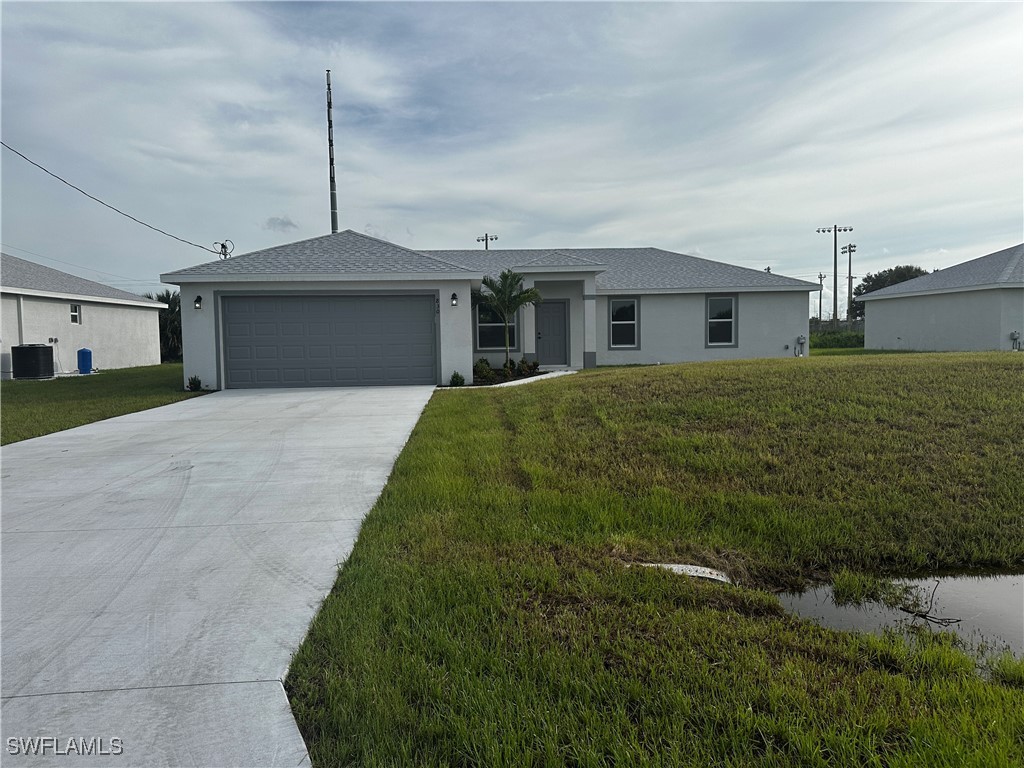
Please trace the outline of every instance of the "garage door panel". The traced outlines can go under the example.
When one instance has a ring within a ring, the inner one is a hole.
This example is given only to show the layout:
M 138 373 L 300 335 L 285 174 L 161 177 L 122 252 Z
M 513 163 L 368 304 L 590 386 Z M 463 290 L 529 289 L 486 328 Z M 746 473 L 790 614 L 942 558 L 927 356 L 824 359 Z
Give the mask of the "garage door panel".
M 226 367 L 225 378 L 227 387 L 326 386 L 436 384 L 436 300 L 431 296 L 383 296 L 225 297 L 222 303 Z

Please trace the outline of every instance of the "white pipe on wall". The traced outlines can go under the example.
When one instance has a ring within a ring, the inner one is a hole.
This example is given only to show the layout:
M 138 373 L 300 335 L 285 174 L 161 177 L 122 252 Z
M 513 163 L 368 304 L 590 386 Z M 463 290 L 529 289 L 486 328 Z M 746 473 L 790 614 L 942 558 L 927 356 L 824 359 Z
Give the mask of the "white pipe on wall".
M 23 300 L 25 298 L 21 295 L 17 295 L 17 308 L 18 330 L 18 345 L 24 345 L 24 311 Z

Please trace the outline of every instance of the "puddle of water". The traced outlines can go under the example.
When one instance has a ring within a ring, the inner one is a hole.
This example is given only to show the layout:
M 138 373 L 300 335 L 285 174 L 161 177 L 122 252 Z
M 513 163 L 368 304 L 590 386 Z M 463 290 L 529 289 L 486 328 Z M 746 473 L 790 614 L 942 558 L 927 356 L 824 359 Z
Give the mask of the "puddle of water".
M 953 576 L 914 580 L 898 580 L 896 583 L 919 587 L 926 608 L 935 583 L 939 581 L 930 613 L 935 617 L 961 619 L 958 623 L 932 628 L 956 633 L 972 647 L 977 648 L 983 645 L 997 651 L 1008 649 L 1018 656 L 1024 656 L 1024 574 L 984 576 Z M 914 617 L 899 610 L 872 603 L 861 606 L 837 606 L 832 598 L 831 587 L 822 586 L 799 593 L 783 593 L 778 596 L 784 608 L 798 615 L 834 629 L 864 631 L 879 634 L 886 628 L 900 629 L 928 624 L 924 619 Z

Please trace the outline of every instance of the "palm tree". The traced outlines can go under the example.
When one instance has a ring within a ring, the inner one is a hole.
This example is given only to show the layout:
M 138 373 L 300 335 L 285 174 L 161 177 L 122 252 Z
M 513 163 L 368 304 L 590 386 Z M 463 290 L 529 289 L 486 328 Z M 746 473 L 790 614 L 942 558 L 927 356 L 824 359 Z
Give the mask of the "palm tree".
M 159 330 L 161 353 L 161 361 L 165 362 L 182 359 L 182 351 L 180 303 L 180 293 L 166 289 L 155 295 L 151 293 L 144 294 L 147 298 L 167 304 L 167 308 L 159 310 Z
M 501 319 L 504 325 L 504 337 L 506 357 L 505 368 L 511 368 L 510 353 L 509 326 L 520 308 L 541 302 L 542 298 L 537 288 L 522 288 L 523 276 L 510 270 L 504 270 L 497 279 L 486 275 L 482 281 L 485 291 L 474 292 L 472 303 L 474 307 L 481 305 L 485 306 Z

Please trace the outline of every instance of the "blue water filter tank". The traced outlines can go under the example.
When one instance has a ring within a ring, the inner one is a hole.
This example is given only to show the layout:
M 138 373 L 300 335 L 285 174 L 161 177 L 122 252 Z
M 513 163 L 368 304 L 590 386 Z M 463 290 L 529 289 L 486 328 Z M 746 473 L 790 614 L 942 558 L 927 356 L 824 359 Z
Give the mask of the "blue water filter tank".
M 92 350 L 87 348 L 82 348 L 77 351 L 78 370 L 80 374 L 91 374 L 93 365 L 92 362 Z

